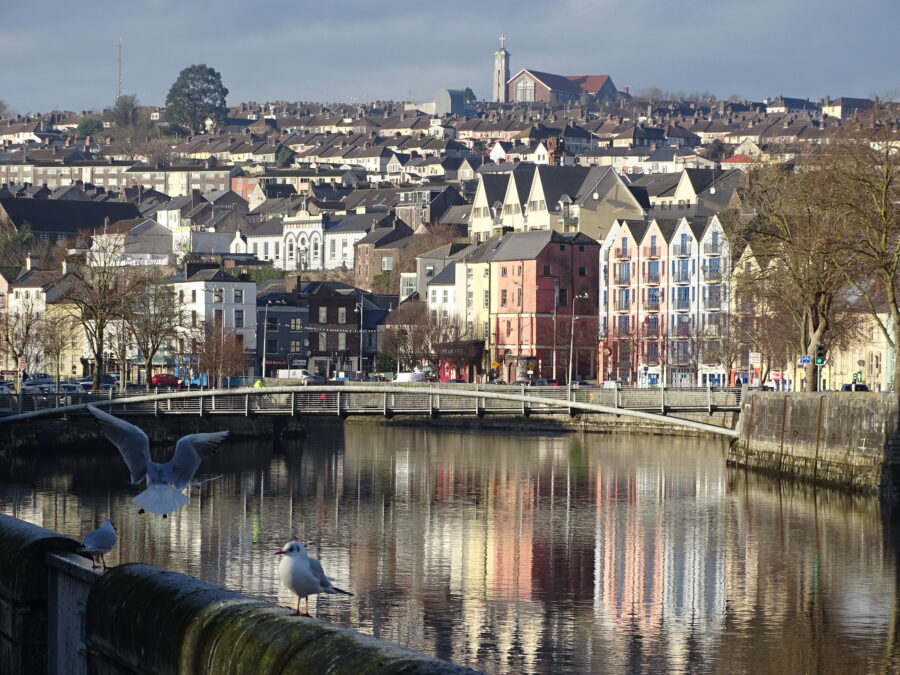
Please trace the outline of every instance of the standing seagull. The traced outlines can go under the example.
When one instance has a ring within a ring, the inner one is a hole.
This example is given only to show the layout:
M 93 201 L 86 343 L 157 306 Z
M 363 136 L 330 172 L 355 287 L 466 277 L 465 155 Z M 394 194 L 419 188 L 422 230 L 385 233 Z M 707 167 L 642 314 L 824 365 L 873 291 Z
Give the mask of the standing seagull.
M 298 541 L 291 541 L 275 554 L 286 556 L 280 560 L 279 573 L 282 584 L 293 593 L 298 596 L 297 609 L 289 616 L 311 616 L 308 612 L 308 595 L 323 593 L 353 595 L 353 594 L 333 586 L 330 579 L 326 576 L 320 563 L 317 559 L 309 557 L 303 544 Z M 306 610 L 302 615 L 300 611 L 300 599 L 306 599 Z
M 133 485 L 146 478 L 147 488 L 133 499 L 142 514 L 145 510 L 167 517 L 168 513 L 178 510 L 189 501 L 182 491 L 191 485 L 191 481 L 203 458 L 213 453 L 229 435 L 229 431 L 192 434 L 181 438 L 177 443 L 173 457 L 166 463 L 154 463 L 150 458 L 148 437 L 140 428 L 98 409 L 93 405 L 86 406 L 110 442 L 117 447 L 130 471 L 131 481 Z
M 117 535 L 114 524 L 108 517 L 102 523 L 100 527 L 88 533 L 83 540 L 82 545 L 77 551 L 90 557 L 92 561 L 92 570 L 97 568 L 95 556 L 99 556 L 104 570 L 108 569 L 103 556 L 111 551 L 117 545 Z

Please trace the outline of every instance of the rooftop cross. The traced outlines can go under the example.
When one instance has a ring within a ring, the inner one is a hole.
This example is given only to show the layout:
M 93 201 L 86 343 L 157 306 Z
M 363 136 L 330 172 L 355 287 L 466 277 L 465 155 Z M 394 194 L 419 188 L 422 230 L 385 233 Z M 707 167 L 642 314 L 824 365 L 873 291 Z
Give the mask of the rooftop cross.
M 505 42 L 506 38 L 505 35 L 501 34 L 499 37 L 500 47 L 502 50 L 504 47 Z

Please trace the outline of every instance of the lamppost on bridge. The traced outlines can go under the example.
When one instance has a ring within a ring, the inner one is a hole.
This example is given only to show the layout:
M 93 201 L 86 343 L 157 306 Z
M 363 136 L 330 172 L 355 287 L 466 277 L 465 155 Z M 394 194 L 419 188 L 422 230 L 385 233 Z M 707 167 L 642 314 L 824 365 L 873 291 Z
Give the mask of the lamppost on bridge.
M 360 301 L 356 303 L 354 311 L 359 315 L 359 369 L 360 375 L 363 375 L 364 345 L 364 298 L 360 297 Z
M 264 314 L 263 331 L 262 357 L 261 368 L 261 373 L 263 380 L 266 376 L 267 343 L 268 315 L 269 307 L 272 303 L 271 299 L 266 301 Z
M 575 315 L 575 302 L 579 299 L 588 299 L 590 295 L 586 292 L 581 293 L 573 296 L 572 301 L 571 326 L 570 333 L 569 358 L 568 367 L 568 378 L 567 382 L 569 386 L 571 386 L 573 370 L 574 335 L 575 323 L 579 318 Z

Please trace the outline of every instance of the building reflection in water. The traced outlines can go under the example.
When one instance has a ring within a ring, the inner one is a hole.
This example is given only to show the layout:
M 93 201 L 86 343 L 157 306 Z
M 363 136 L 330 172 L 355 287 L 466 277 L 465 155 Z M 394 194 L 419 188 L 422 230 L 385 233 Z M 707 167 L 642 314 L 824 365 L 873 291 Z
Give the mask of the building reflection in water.
M 781 486 L 769 480 L 726 471 L 720 442 L 646 436 L 491 434 L 314 422 L 306 442 L 231 444 L 202 466 L 205 475 L 226 474 L 194 491 L 189 505 L 167 520 L 138 515 L 123 466 L 110 447 L 91 455 L 7 457 L 0 467 L 0 510 L 78 538 L 110 514 L 119 527 L 120 547 L 106 558 L 111 563 L 141 561 L 181 571 L 232 589 L 288 605 L 293 598 L 279 586 L 275 553 L 290 538 L 302 539 L 337 583 L 355 592 L 353 599 L 326 597 L 313 601 L 318 617 L 457 662 L 496 673 L 769 672 L 889 672 L 896 662 L 896 546 L 886 546 L 877 503 Z

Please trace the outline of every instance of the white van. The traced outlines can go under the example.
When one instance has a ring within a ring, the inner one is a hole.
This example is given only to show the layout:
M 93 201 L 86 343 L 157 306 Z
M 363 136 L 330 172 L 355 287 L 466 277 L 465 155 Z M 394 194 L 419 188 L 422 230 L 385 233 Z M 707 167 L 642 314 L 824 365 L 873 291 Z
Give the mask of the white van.
M 426 382 L 424 373 L 416 372 L 399 372 L 393 380 L 398 383 Z

